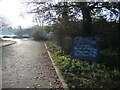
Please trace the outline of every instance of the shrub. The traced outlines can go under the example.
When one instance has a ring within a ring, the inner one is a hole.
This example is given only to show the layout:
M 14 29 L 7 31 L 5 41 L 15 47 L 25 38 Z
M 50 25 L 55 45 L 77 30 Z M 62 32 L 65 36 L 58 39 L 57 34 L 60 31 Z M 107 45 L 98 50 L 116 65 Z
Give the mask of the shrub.
M 45 35 L 44 31 L 43 31 L 39 29 L 35 30 L 33 30 L 32 35 L 35 40 L 47 40 L 47 37 Z

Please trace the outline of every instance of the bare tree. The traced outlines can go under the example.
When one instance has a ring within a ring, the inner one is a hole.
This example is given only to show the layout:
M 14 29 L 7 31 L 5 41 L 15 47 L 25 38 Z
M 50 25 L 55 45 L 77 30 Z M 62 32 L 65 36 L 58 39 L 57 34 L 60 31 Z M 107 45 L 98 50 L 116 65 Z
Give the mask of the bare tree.
M 4 16 L 0 16 L 0 28 L 2 28 L 2 29 L 7 27 L 10 26 L 9 20 L 5 17 Z

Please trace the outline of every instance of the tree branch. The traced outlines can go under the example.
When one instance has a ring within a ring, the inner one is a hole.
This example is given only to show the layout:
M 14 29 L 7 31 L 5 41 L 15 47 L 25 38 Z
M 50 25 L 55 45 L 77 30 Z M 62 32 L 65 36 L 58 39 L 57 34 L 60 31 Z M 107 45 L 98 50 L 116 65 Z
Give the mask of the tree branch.
M 98 5 L 98 2 L 95 3 L 91 6 L 90 6 L 92 9 L 95 8 L 96 5 Z

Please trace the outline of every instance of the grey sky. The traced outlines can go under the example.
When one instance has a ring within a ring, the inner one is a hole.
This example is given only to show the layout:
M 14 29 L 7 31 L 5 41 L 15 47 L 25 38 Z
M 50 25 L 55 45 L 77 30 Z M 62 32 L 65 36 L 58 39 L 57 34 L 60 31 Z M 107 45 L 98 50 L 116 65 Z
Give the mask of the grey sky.
M 8 19 L 9 19 L 10 22 L 13 28 L 14 27 L 21 26 L 25 28 L 26 27 L 32 26 L 33 25 L 32 20 L 33 15 L 29 15 L 25 13 L 26 11 L 26 7 L 22 5 L 21 1 L 19 0 L 1 0 L 0 3 L 0 15 L 2 15 L 6 17 Z

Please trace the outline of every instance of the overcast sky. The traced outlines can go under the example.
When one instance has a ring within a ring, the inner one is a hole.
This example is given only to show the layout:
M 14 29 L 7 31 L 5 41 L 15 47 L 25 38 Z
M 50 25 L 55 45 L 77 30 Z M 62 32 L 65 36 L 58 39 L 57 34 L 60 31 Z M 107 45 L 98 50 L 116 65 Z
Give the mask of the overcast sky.
M 24 28 L 31 26 L 33 26 L 32 19 L 33 15 L 29 15 L 25 13 L 26 9 L 27 8 L 23 5 L 22 4 L 20 0 L 0 0 L 0 15 L 2 15 L 6 17 L 8 19 L 9 19 L 10 22 L 12 27 L 22 26 Z

